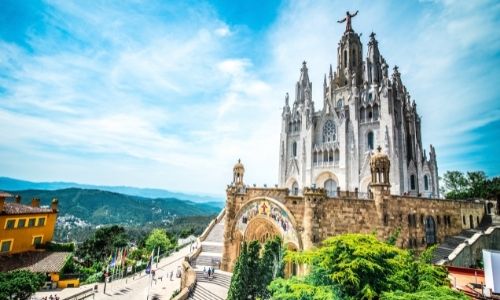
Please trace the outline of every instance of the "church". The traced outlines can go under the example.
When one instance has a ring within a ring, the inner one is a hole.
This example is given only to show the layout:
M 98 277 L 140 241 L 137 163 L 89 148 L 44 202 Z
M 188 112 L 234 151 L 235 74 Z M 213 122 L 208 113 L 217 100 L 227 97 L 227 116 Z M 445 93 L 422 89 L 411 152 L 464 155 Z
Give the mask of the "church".
M 328 76 L 325 74 L 322 90 L 322 109 L 316 110 L 312 95 L 312 84 L 309 79 L 309 71 L 304 61 L 300 70 L 300 76 L 295 86 L 293 103 L 290 103 L 290 95 L 286 94 L 282 115 L 282 126 L 280 138 L 279 173 L 279 183 L 281 187 L 287 187 L 296 195 L 300 194 L 304 187 L 315 186 L 325 188 L 328 194 L 334 196 L 338 188 L 342 190 L 358 191 L 360 195 L 368 195 L 370 179 L 369 161 L 376 147 L 380 145 L 391 161 L 390 177 L 392 194 L 401 195 L 423 196 L 431 198 L 439 197 L 438 171 L 435 150 L 431 144 L 428 155 L 422 144 L 421 127 L 421 119 L 417 111 L 417 106 L 403 83 L 397 65 L 389 76 L 389 66 L 379 50 L 374 32 L 370 34 L 366 57 L 363 57 L 363 46 L 360 40 L 360 35 L 352 29 L 351 19 L 354 15 L 347 14 L 344 20 L 348 25 L 338 44 L 337 53 L 337 64 L 334 70 L 330 64 Z
M 396 244 L 400 247 L 421 250 L 430 245 L 442 243 L 447 238 L 479 226 L 487 214 L 484 201 L 447 200 L 439 198 L 438 172 L 435 149 L 431 146 L 429 154 L 422 148 L 421 119 L 396 67 L 389 77 L 387 63 L 379 51 L 375 33 L 370 34 L 367 56 L 363 59 L 363 48 L 358 34 L 352 29 L 351 18 L 357 14 L 348 14 L 341 22 L 346 22 L 346 29 L 340 40 L 337 51 L 337 65 L 334 72 L 332 66 L 323 83 L 323 108 L 316 111 L 312 95 L 312 88 L 306 63 L 302 64 L 299 80 L 295 86 L 294 100 L 291 104 L 287 93 L 282 114 L 279 156 L 279 185 L 272 187 L 247 186 L 244 181 L 245 167 L 239 160 L 233 169 L 233 180 L 226 190 L 226 206 L 218 222 L 224 226 L 221 269 L 231 272 L 239 254 L 242 242 L 256 240 L 263 242 L 276 235 L 281 236 L 287 250 L 300 251 L 317 247 L 328 237 L 346 233 L 376 233 L 380 239 L 386 239 L 398 231 Z M 297 274 L 306 271 L 290 264 L 287 274 Z

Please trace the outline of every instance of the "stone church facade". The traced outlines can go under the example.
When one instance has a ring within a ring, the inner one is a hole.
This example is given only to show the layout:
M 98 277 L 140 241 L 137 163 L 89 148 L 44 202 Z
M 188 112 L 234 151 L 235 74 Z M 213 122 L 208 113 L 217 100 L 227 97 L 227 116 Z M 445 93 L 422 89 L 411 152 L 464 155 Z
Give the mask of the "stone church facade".
M 379 54 L 377 43 L 372 33 L 368 47 L 368 57 L 362 62 L 362 46 L 358 35 L 348 25 L 338 47 L 338 65 L 335 72 L 331 71 L 323 86 L 324 108 L 316 112 L 311 96 L 312 87 L 306 64 L 302 66 L 300 78 L 296 86 L 294 103 L 290 107 L 287 95 L 282 117 L 279 187 L 250 187 L 244 183 L 245 168 L 239 160 L 233 169 L 233 182 L 227 187 L 224 223 L 224 242 L 221 270 L 232 271 L 243 241 L 257 240 L 262 242 L 276 235 L 280 235 L 288 249 L 299 251 L 317 246 L 327 237 L 347 233 L 375 233 L 383 240 L 399 230 L 397 245 L 405 248 L 422 249 L 429 245 L 441 242 L 447 236 L 456 235 L 464 229 L 477 227 L 484 215 L 485 205 L 480 201 L 443 200 L 438 198 L 437 167 L 435 151 L 432 147 L 428 158 L 422 147 L 419 116 L 396 67 L 390 79 L 385 59 Z M 301 272 L 300 267 L 288 266 L 288 274 Z
M 422 145 L 421 128 L 421 119 L 417 111 L 417 107 L 403 83 L 397 65 L 389 76 L 389 67 L 384 58 L 379 52 L 378 43 L 373 32 L 369 38 L 367 55 L 364 59 L 360 37 L 349 25 L 338 44 L 337 55 L 337 65 L 334 71 L 330 65 L 329 76 L 325 75 L 322 90 L 322 110 L 316 110 L 312 95 L 312 86 L 305 61 L 302 66 L 299 79 L 295 86 L 294 100 L 291 105 L 287 92 L 282 114 L 282 127 L 280 139 L 279 170 L 279 184 L 298 195 L 304 187 L 315 186 L 325 188 L 330 195 L 336 194 L 337 187 L 366 194 L 370 180 L 369 161 L 374 149 L 380 145 L 391 160 L 391 190 L 392 194 L 432 197 L 439 198 L 438 172 L 435 149 L 431 144 L 428 156 Z

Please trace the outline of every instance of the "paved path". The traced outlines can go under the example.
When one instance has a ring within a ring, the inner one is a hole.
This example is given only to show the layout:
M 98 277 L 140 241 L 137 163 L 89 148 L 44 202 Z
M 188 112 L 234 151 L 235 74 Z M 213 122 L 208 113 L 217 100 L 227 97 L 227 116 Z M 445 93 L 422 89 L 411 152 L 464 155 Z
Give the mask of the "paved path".
M 167 257 L 162 259 L 159 263 L 155 278 L 164 277 L 161 281 L 158 279 L 152 282 L 149 295 L 149 299 L 162 299 L 169 300 L 174 290 L 179 289 L 180 285 L 180 279 L 175 277 L 176 270 L 183 260 L 185 256 L 189 254 L 189 245 Z M 94 298 L 90 297 L 88 299 L 104 300 L 115 299 L 138 300 L 147 299 L 148 287 L 151 278 L 143 272 L 139 275 L 132 276 L 108 283 L 106 289 L 106 294 L 103 294 L 104 283 L 98 283 L 98 292 Z M 94 286 L 96 284 L 92 284 L 74 288 L 69 288 L 61 290 L 39 292 L 35 294 L 35 299 L 39 299 L 42 297 L 56 294 L 62 299 Z M 174 271 L 173 280 L 170 282 L 169 275 L 170 271 Z

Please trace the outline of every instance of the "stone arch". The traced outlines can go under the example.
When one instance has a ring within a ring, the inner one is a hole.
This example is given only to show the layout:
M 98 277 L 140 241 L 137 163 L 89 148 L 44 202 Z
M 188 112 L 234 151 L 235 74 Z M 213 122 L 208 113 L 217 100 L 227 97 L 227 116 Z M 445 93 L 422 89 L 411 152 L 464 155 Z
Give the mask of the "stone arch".
M 323 187 L 325 182 L 330 179 L 334 180 L 337 184 L 338 187 L 339 185 L 339 180 L 337 176 L 332 172 L 328 171 L 324 171 L 317 176 L 316 177 L 314 181 L 317 187 Z
M 293 215 L 288 209 L 287 207 L 277 200 L 272 198 L 263 196 L 264 197 L 256 197 L 251 199 L 242 206 L 235 216 L 235 221 L 231 232 L 240 233 L 243 239 L 251 236 L 253 232 L 247 232 L 248 227 L 252 225 L 256 231 L 264 230 L 262 229 L 255 229 L 259 224 L 260 227 L 270 229 L 269 225 L 275 226 L 270 232 L 279 232 L 282 239 L 285 244 L 289 243 L 294 244 L 298 250 L 303 249 L 302 241 L 297 231 L 297 223 Z M 254 217 L 256 220 L 254 225 L 250 224 L 254 221 Z M 261 205 L 264 203 L 266 208 Z
M 293 184 L 296 183 L 298 184 L 298 180 L 294 177 L 296 176 L 291 176 L 293 177 L 289 177 L 285 183 L 285 186 L 291 190 L 289 191 L 291 191 Z
M 366 193 L 368 192 L 368 188 L 371 181 L 371 176 L 365 176 L 360 182 L 359 188 L 359 192 Z

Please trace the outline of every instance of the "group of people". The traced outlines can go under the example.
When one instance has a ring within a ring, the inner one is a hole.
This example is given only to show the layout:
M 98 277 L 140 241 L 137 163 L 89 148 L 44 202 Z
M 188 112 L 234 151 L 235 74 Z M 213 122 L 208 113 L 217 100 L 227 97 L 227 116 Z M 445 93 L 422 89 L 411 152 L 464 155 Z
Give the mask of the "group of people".
M 209 278 L 209 279 L 213 278 L 215 271 L 216 270 L 212 267 L 207 267 L 209 268 L 204 267 L 203 271 L 205 278 Z
M 40 300 L 58 300 L 60 299 L 58 295 L 54 295 L 50 294 L 52 295 L 42 297 Z

